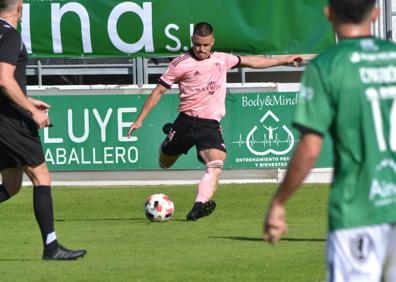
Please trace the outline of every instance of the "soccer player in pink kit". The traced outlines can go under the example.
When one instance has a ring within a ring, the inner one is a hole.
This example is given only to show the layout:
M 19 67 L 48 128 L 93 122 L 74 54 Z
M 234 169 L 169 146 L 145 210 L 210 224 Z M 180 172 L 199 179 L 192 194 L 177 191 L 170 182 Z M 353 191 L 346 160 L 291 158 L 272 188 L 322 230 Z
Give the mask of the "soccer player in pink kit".
M 141 127 L 144 119 L 147 115 L 158 102 L 162 96 L 174 83 L 178 84 L 180 92 L 179 115 L 169 130 L 168 135 L 161 145 L 159 163 L 162 168 L 169 168 L 174 164 L 181 154 L 186 154 L 191 147 L 196 146 L 198 159 L 206 165 L 206 172 L 198 185 L 196 200 L 192 209 L 187 215 L 187 220 L 196 220 L 212 213 L 216 206 L 215 202 L 211 200 L 216 188 L 226 155 L 226 148 L 223 140 L 220 123 L 225 114 L 226 76 L 228 70 L 238 66 L 256 68 L 265 68 L 285 64 L 293 64 L 297 66 L 302 63 L 302 58 L 298 56 L 290 56 L 286 58 L 267 58 L 260 56 L 240 56 L 219 52 L 211 52 L 214 42 L 213 28 L 210 24 L 202 22 L 195 25 L 192 38 L 193 48 L 186 53 L 172 61 L 167 70 L 161 77 L 158 84 L 149 96 L 136 120 L 129 129 L 128 136 L 135 130 Z

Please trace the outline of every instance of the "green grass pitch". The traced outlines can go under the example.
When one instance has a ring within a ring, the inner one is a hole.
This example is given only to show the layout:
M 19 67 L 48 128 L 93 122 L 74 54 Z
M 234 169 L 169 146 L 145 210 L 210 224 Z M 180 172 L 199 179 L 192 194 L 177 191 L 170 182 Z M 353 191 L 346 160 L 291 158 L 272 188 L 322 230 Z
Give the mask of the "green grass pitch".
M 185 216 L 193 204 L 196 189 L 194 185 L 171 187 L 167 186 L 92 188 L 53 187 L 56 232 L 61 243 L 70 248 L 85 248 L 89 251 L 84 259 L 70 262 L 46 262 L 41 260 L 42 249 L 41 237 L 33 213 L 31 188 L 25 188 L 14 198 L 0 205 L 0 281 L 134 281 L 325 281 L 325 252 L 327 199 L 329 190 L 328 185 L 304 185 L 287 204 L 289 231 L 277 245 L 273 246 L 261 241 L 262 223 L 264 212 L 277 185 L 263 184 L 220 185 L 214 199 L 218 206 L 212 215 L 194 222 L 185 222 Z M 164 193 L 169 195 L 175 203 L 175 213 L 171 221 L 163 223 L 151 222 L 145 218 L 143 207 L 145 198 L 154 193 Z

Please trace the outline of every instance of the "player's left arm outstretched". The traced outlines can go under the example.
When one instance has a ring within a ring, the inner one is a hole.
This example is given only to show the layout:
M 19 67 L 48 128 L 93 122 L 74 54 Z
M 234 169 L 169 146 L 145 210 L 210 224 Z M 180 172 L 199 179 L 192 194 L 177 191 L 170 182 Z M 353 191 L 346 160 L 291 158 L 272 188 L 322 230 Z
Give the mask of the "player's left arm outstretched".
M 262 56 L 252 55 L 250 56 L 240 56 L 241 61 L 239 65 L 242 67 L 248 67 L 257 69 L 270 67 L 282 65 L 291 65 L 297 67 L 301 66 L 304 62 L 303 58 L 299 55 L 293 55 L 286 57 L 269 58 Z
M 300 141 L 292 156 L 284 179 L 273 197 L 264 220 L 263 233 L 263 239 L 273 243 L 280 240 L 280 237 L 287 232 L 286 215 L 284 206 L 289 197 L 296 191 L 313 166 L 320 152 L 322 145 L 323 137 L 315 133 L 304 133 L 301 137 Z

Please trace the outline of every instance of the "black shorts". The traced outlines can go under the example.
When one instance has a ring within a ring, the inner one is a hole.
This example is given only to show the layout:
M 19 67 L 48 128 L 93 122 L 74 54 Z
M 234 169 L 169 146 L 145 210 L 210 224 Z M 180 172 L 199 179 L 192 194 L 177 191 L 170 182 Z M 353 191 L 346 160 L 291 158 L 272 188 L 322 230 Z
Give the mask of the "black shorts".
M 215 120 L 198 118 L 187 115 L 181 112 L 178 117 L 172 125 L 172 129 L 162 144 L 162 152 L 167 155 L 173 156 L 174 155 L 187 154 L 187 153 L 191 147 L 196 146 L 197 152 L 208 149 L 217 149 L 226 152 L 226 149 L 222 135 L 221 126 L 219 122 Z
M 39 137 L 37 125 L 31 118 L 23 114 L 17 109 L 9 105 L 6 109 L 0 107 L 0 171 L 8 168 L 19 167 L 27 165 L 32 166 L 41 164 L 45 161 L 41 141 Z

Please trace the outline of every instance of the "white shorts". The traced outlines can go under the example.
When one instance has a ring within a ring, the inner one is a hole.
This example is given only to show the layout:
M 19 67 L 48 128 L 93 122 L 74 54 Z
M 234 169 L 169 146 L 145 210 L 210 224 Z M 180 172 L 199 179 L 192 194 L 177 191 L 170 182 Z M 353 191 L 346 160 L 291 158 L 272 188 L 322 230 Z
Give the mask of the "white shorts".
M 333 282 L 354 282 L 352 281 L 365 282 L 367 281 L 374 282 L 384 281 L 391 282 L 396 282 L 396 224 L 382 224 L 365 227 L 353 228 L 337 230 L 329 233 L 327 243 L 327 273 L 328 281 Z

